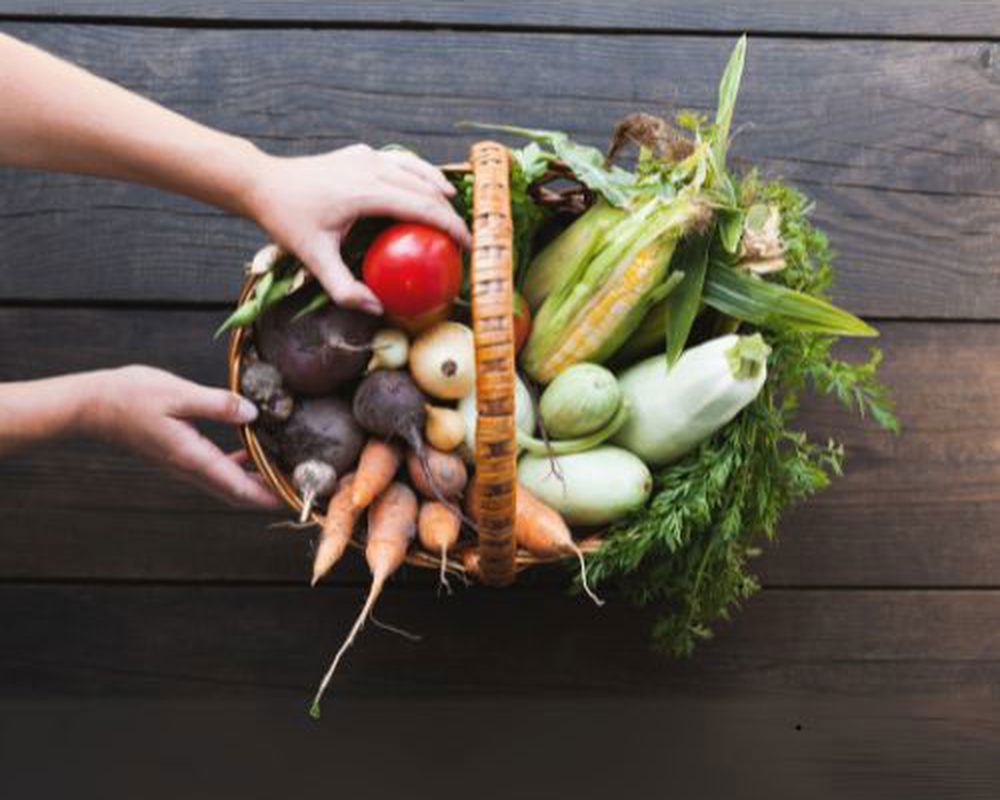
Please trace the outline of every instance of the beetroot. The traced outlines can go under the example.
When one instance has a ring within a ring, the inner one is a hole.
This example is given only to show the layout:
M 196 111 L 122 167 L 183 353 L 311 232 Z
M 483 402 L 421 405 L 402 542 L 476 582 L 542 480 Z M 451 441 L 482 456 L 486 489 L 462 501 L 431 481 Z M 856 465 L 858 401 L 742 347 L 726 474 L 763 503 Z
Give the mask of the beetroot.
M 304 462 L 312 460 L 328 465 L 339 476 L 349 472 L 356 463 L 365 441 L 365 435 L 353 418 L 349 404 L 340 398 L 326 397 L 322 398 L 302 398 L 296 405 L 289 420 L 275 437 L 279 450 L 278 455 L 283 467 L 291 473 Z
M 370 357 L 373 336 L 381 323 L 379 319 L 363 312 L 342 308 L 329 304 L 296 318 L 314 296 L 314 291 L 300 290 L 268 309 L 257 321 L 255 340 L 262 359 L 276 367 L 281 374 L 285 388 L 300 396 L 318 396 L 328 394 L 343 384 L 360 377 Z

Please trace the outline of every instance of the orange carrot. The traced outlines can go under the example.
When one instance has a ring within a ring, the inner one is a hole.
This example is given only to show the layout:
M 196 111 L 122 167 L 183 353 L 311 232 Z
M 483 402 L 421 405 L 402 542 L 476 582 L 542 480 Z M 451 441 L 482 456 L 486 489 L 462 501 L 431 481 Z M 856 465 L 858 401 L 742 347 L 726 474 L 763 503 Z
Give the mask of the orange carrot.
M 420 544 L 428 551 L 440 556 L 439 588 L 444 587 L 450 595 L 451 588 L 446 576 L 448 551 L 458 542 L 461 524 L 460 517 L 451 509 L 438 501 L 425 501 L 421 507 L 418 520 L 418 533 Z
M 374 437 L 369 439 L 362 452 L 357 469 L 352 496 L 354 505 L 361 510 L 367 508 L 391 483 L 402 461 L 402 451 L 399 445 Z
M 341 558 L 352 536 L 354 528 L 362 510 L 354 505 L 352 498 L 355 473 L 350 473 L 341 479 L 336 493 L 329 502 L 324 522 L 315 552 L 311 585 L 314 586 Z
M 461 457 L 453 453 L 445 453 L 428 446 L 426 450 L 426 460 L 424 464 L 416 453 L 411 450 L 407 455 L 407 468 L 412 484 L 423 497 L 434 500 L 440 500 L 442 496 L 447 499 L 454 499 L 460 497 L 468 482 L 468 473 L 464 462 Z
M 478 548 L 470 547 L 462 552 L 461 557 L 464 570 L 467 577 L 479 578 L 480 574 L 480 554 Z
M 416 495 L 407 485 L 395 481 L 376 500 L 368 510 L 368 534 L 365 556 L 372 578 L 371 586 L 364 604 L 346 639 L 336 654 L 318 689 L 310 710 L 312 716 L 318 720 L 320 701 L 344 654 L 351 645 L 362 628 L 382 590 L 387 579 L 404 563 L 407 551 L 416 533 L 418 512 Z
M 591 589 L 587 580 L 586 564 L 582 550 L 573 539 L 569 528 L 560 514 L 543 502 L 522 485 L 518 483 L 517 490 L 514 530 L 514 537 L 517 544 L 534 555 L 544 558 L 550 558 L 562 555 L 575 555 L 579 560 L 582 589 L 599 607 L 605 603 Z M 476 508 L 480 491 L 478 481 L 474 478 L 466 495 L 466 511 L 476 520 Z

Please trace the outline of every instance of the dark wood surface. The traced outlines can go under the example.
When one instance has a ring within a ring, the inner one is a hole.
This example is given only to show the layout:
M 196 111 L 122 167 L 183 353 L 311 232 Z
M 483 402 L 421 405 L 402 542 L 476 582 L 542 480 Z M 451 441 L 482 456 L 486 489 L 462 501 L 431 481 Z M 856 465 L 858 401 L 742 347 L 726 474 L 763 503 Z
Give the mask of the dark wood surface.
M 302 153 L 355 141 L 404 141 L 443 161 L 463 152 L 471 137 L 451 125 L 463 117 L 565 128 L 599 145 L 613 119 L 634 108 L 708 107 L 734 31 L 760 32 L 751 42 L 735 152 L 801 184 L 818 200 L 816 215 L 841 255 L 840 300 L 877 321 L 905 433 L 894 440 L 821 401 L 808 404 L 802 422 L 816 436 L 835 431 L 849 444 L 848 474 L 829 491 L 791 514 L 758 565 L 764 588 L 688 662 L 669 662 L 647 651 L 647 618 L 613 595 L 600 611 L 563 592 L 565 572 L 545 569 L 503 593 L 472 589 L 438 600 L 429 575 L 408 570 L 388 588 L 380 616 L 426 635 L 417 645 L 370 626 L 344 664 L 319 725 L 303 713 L 308 695 L 361 600 L 364 567 L 356 556 L 319 590 L 305 588 L 309 536 L 267 528 L 273 517 L 227 508 L 128 456 L 93 442 L 64 442 L 0 462 L 0 796 L 106 798 L 382 796 L 777 798 L 995 797 L 997 786 L 1000 584 L 1000 392 L 998 316 L 1000 17 L 995 3 L 757 3 L 752 15 L 738 3 L 534 3 L 95 2 L 7 2 L 0 10 L 4 30 L 54 50 L 202 120 L 247 135 L 274 152 Z M 224 379 L 224 346 L 210 339 L 240 281 L 240 265 L 262 239 L 252 225 L 184 200 L 104 181 L 0 170 L 0 381 L 144 361 L 216 385 Z M 211 436 L 232 445 L 232 432 L 214 429 Z
M 996 37 L 1000 31 L 1000 12 L 993 0 L 954 0 L 944 3 L 927 0 L 884 0 L 876 3 L 853 0 L 832 3 L 819 0 L 759 0 L 751 5 L 730 0 L 715 3 L 702 0 L 621 0 L 611 3 L 594 0 L 509 0 L 503 4 L 478 0 L 425 0 L 403 3 L 388 0 L 329 2 L 321 0 L 147 0 L 141 3 L 110 0 L 75 0 L 70 4 L 53 0 L 8 0 L 0 12 L 3 18 L 90 19 L 176 23 L 181 21 L 301 25 L 402 26 L 436 26 L 482 28 L 536 28 L 558 30 L 640 31 L 644 32 L 683 31 L 722 33 L 795 33 L 807 36 L 827 34 L 905 37 Z

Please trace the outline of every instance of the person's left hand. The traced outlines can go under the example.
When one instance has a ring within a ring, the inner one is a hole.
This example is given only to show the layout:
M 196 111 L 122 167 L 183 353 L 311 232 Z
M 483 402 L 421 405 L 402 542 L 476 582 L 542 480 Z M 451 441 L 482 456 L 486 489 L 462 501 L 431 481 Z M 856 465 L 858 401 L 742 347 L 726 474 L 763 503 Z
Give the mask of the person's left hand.
M 92 390 L 81 420 L 82 431 L 123 445 L 178 476 L 233 504 L 269 509 L 280 508 L 280 501 L 259 476 L 243 469 L 248 456 L 242 449 L 226 455 L 192 425 L 192 420 L 203 419 L 236 425 L 249 423 L 257 416 L 257 410 L 251 402 L 227 390 L 203 386 L 156 368 L 134 365 L 90 374 Z

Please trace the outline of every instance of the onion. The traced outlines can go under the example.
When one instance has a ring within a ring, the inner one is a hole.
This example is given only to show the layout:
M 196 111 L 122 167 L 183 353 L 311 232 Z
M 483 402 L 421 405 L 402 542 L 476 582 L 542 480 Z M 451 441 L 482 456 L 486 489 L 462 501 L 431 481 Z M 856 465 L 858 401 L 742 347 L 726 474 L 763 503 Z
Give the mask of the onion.
M 425 429 L 425 438 L 436 449 L 445 452 L 450 452 L 459 446 L 465 439 L 465 420 L 461 413 L 453 409 L 449 408 L 426 405 L 427 418 Z
M 475 353 L 473 332 L 466 326 L 456 322 L 448 321 L 439 323 L 420 336 L 411 346 L 409 361 L 411 374 L 418 385 L 424 392 L 439 399 L 460 400 L 472 392 L 475 385 Z

